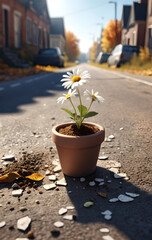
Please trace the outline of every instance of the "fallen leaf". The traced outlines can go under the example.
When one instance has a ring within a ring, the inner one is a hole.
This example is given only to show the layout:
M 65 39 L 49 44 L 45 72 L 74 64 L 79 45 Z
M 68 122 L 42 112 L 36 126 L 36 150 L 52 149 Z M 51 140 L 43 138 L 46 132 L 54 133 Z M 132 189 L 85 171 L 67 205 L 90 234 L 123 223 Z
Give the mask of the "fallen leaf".
M 102 192 L 98 192 L 98 195 L 102 197 L 106 198 L 107 194 Z
M 27 178 L 34 181 L 41 181 L 44 177 L 44 176 L 38 173 L 34 173 L 30 175 L 25 177 L 26 178 Z
M 84 205 L 84 207 L 88 208 L 89 207 L 94 205 L 94 203 L 90 201 L 89 202 L 85 202 Z
M 1 177 L 0 178 L 0 183 L 7 183 L 12 182 L 16 179 L 22 177 L 16 172 L 11 172 Z

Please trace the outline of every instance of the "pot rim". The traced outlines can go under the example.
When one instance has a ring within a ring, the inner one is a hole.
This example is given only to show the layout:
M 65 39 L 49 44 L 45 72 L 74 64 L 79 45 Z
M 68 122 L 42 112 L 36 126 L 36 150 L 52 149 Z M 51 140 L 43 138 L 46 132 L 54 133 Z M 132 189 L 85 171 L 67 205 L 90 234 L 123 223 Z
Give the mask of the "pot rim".
M 76 123 L 72 122 L 66 122 L 68 123 L 64 123 L 56 125 L 52 128 L 52 133 L 53 133 L 59 137 L 65 138 L 65 137 L 69 139 L 73 139 L 78 138 L 78 139 L 82 138 L 84 139 L 89 137 L 90 138 L 94 138 L 94 137 L 99 135 L 103 132 L 105 132 L 105 128 L 102 126 L 96 123 L 88 122 L 83 122 L 88 125 L 93 125 L 99 128 L 100 131 L 96 133 L 88 135 L 80 136 L 75 136 L 65 135 L 58 132 L 57 129 L 60 129 L 58 128 L 63 127 L 67 125 L 72 125 L 70 124 L 74 125 Z

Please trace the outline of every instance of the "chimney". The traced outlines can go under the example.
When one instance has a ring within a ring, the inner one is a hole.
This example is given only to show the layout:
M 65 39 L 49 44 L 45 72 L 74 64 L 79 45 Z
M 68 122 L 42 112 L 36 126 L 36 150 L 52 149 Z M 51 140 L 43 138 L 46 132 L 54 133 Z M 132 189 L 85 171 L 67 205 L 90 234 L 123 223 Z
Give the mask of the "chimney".
M 139 0 L 139 4 L 143 3 L 147 3 L 147 0 Z

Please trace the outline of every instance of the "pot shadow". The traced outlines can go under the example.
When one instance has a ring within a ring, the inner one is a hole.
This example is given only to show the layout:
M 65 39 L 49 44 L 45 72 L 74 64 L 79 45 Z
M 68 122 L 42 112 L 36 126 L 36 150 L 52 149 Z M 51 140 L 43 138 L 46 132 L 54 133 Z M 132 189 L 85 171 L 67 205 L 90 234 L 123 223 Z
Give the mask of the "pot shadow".
M 77 215 L 77 221 L 84 224 L 97 222 L 113 226 L 120 231 L 125 235 L 131 240 L 136 240 L 134 239 L 143 240 L 152 240 L 152 196 L 131 183 L 126 181 L 122 179 L 115 179 L 112 172 L 106 169 L 97 166 L 95 173 L 90 176 L 86 177 L 86 181 L 82 183 L 79 178 L 74 178 L 64 175 L 67 182 L 67 192 L 69 197 L 75 208 Z M 134 198 L 134 201 L 126 203 L 118 201 L 119 202 L 111 203 L 110 204 L 109 199 L 113 198 L 117 198 L 121 194 L 125 194 L 125 192 L 135 193 L 139 193 L 141 196 Z M 100 178 L 98 177 L 105 179 L 105 183 L 102 187 L 97 185 L 93 187 L 89 186 L 89 182 L 95 178 Z M 103 215 L 100 213 L 106 210 L 110 210 L 112 213 L 112 219 L 109 221 L 105 220 Z M 93 201 L 94 205 L 88 208 L 84 208 L 83 204 L 88 201 Z M 106 193 L 107 194 L 106 198 L 99 196 L 98 192 Z

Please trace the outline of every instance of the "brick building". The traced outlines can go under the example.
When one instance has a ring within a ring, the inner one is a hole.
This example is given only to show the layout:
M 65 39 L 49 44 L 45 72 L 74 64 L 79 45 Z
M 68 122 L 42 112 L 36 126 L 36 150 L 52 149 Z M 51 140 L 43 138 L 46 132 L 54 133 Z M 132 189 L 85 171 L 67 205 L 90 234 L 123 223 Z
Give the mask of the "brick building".
M 36 53 L 39 48 L 44 48 L 49 47 L 50 22 L 50 18 L 48 12 L 46 0 L 0 0 L 0 49 L 18 49 L 24 47 L 26 47 Z

